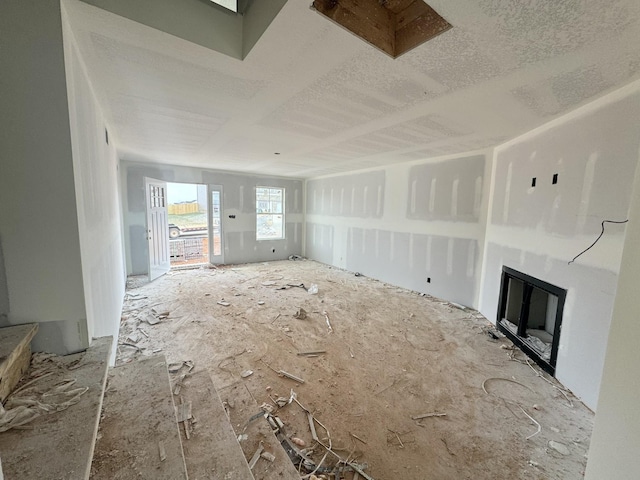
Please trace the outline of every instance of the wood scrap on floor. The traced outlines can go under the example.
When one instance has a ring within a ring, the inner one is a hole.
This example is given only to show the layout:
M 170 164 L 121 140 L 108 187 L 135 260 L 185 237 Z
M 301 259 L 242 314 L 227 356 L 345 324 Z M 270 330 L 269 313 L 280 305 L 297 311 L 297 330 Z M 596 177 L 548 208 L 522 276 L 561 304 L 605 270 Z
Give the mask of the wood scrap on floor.
M 215 276 L 209 271 L 182 271 L 138 291 L 149 298 L 138 302 L 148 312 L 152 304 L 167 304 L 166 298 L 176 298 L 169 309 L 181 311 L 182 319 L 171 316 L 152 328 L 144 328 L 149 335 L 138 342 L 143 351 L 121 346 L 122 359 L 145 355 L 160 347 L 173 359 L 191 355 L 222 389 L 240 382 L 238 388 L 253 406 L 248 413 L 236 394 L 224 397 L 233 408 L 227 408 L 247 460 L 252 457 L 262 437 L 253 430 L 260 423 L 271 429 L 260 414 L 244 431 L 247 418 L 260 413 L 259 404 L 278 405 L 273 415 L 283 423 L 288 433 L 314 446 L 306 414 L 293 416 L 285 399 L 293 380 L 278 374 L 281 369 L 305 380 L 298 388 L 316 417 L 322 419 L 331 430 L 332 447 L 347 448 L 337 453 L 353 461 L 370 460 L 369 474 L 377 478 L 420 478 L 425 468 L 436 478 L 509 478 L 524 480 L 531 473 L 529 459 L 552 472 L 563 470 L 563 480 L 580 480 L 589 438 L 565 456 L 535 446 L 552 440 L 567 444 L 590 433 L 589 412 L 576 398 L 570 416 L 564 411 L 570 404 L 559 390 L 533 374 L 526 362 L 511 362 L 500 347 L 505 341 L 490 342 L 484 331 L 493 325 L 472 308 L 458 309 L 447 302 L 382 283 L 368 277 L 353 278 L 354 274 L 308 261 L 220 267 Z M 277 467 L 261 457 L 254 468 L 255 480 L 271 480 Z M 538 428 L 519 408 L 501 400 L 519 389 L 516 400 L 542 426 L 540 433 L 526 441 Z M 508 377 L 533 388 L 535 393 L 509 382 L 490 381 L 484 386 L 491 395 L 485 395 L 480 386 L 485 378 Z M 123 325 L 121 341 L 138 326 L 133 314 Z M 310 295 L 301 288 L 277 289 L 301 283 L 318 286 L 318 294 Z M 265 449 L 276 455 L 286 454 L 280 444 L 265 444 Z M 411 415 L 447 412 L 446 416 L 410 420 Z M 325 430 L 314 422 L 319 440 L 329 445 Z M 290 318 L 301 308 L 308 312 L 305 321 Z M 316 466 L 327 452 L 316 444 Z M 233 308 L 215 304 L 221 299 L 233 298 Z M 196 424 L 187 445 L 193 445 L 199 431 Z M 335 335 L 327 335 L 328 326 L 322 312 L 326 312 Z M 245 349 L 248 354 L 223 361 L 235 352 Z M 240 373 L 250 368 L 254 375 L 241 380 Z M 330 452 L 320 467 L 336 460 Z M 260 362 L 261 357 L 277 368 L 269 369 Z M 348 433 L 353 432 L 369 443 L 361 443 Z M 323 354 L 297 355 L 317 350 L 327 351 Z M 485 458 L 496 458 L 501 461 L 486 465 Z M 190 388 L 183 386 L 179 395 L 187 395 Z M 262 286 L 261 281 L 274 281 L 272 286 Z M 404 447 L 388 429 L 397 432 Z M 456 454 L 455 462 L 441 461 Z M 472 440 L 474 449 L 464 448 Z M 354 471 L 342 475 L 349 480 Z M 481 436 L 491 442 L 477 442 Z M 405 460 L 399 466 L 398 454 Z

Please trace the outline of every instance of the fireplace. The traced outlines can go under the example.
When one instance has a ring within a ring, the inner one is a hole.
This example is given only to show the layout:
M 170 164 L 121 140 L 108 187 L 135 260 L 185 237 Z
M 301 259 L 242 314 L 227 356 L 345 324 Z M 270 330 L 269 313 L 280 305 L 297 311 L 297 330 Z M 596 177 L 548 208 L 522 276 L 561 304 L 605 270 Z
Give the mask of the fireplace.
M 543 369 L 552 375 L 556 374 L 555 370 L 566 290 L 507 267 L 503 267 L 497 323 L 497 328 Z

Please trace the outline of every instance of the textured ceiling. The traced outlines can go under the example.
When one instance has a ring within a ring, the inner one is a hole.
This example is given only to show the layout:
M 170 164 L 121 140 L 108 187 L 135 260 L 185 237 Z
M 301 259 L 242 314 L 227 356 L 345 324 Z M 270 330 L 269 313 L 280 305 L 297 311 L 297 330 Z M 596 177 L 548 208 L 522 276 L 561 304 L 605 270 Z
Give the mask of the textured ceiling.
M 394 61 L 312 10 L 307 0 L 289 0 L 243 62 L 74 0 L 64 0 L 65 10 L 93 85 L 122 159 L 298 177 L 311 177 L 469 151 L 496 145 L 640 77 L 640 0 L 432 0 L 428 3 L 455 27 Z

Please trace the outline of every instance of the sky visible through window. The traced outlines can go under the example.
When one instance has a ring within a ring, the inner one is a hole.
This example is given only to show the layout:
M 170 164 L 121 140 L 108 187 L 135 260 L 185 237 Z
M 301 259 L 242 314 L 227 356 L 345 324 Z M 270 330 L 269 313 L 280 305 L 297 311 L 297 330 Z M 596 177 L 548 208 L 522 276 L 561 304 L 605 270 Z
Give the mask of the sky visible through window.
M 211 0 L 212 2 L 217 4 L 232 11 L 237 13 L 237 0 Z

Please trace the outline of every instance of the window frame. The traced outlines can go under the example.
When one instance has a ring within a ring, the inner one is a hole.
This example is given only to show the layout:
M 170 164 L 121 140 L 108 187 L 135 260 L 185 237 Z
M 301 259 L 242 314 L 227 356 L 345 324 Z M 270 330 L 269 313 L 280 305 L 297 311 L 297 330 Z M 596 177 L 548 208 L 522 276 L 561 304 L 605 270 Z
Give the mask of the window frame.
M 286 189 L 283 187 L 278 187 L 258 185 L 255 188 L 256 227 L 256 241 L 263 241 L 284 240 L 286 236 L 285 222 L 286 214 L 285 209 Z M 280 215 L 282 218 L 282 227 L 278 236 L 272 237 L 260 236 L 259 225 L 259 219 L 266 217 L 275 217 Z M 262 212 L 258 204 L 259 200 L 258 191 L 261 189 L 269 190 L 269 198 L 267 201 L 269 210 L 273 210 L 272 191 L 280 191 L 280 212 L 275 212 L 271 211 L 267 212 Z

